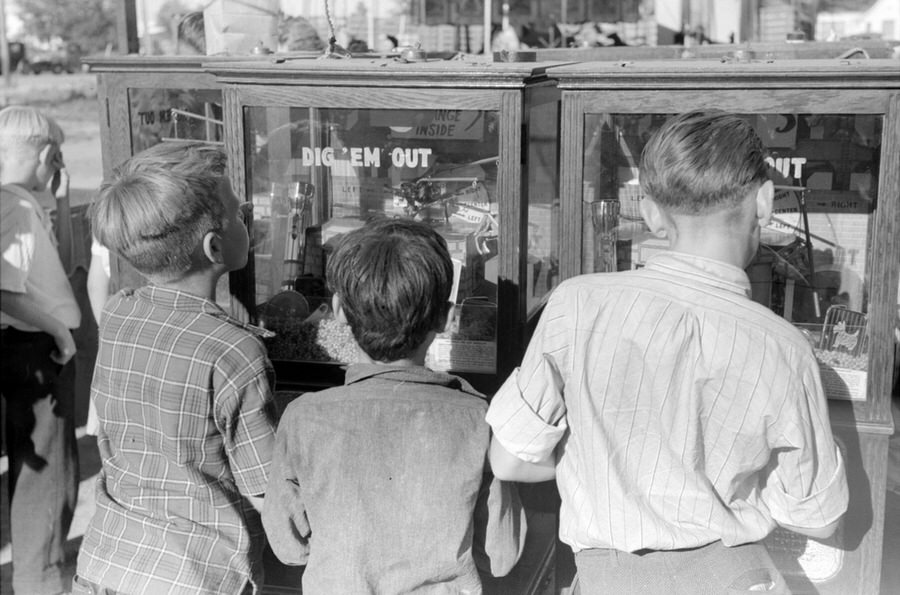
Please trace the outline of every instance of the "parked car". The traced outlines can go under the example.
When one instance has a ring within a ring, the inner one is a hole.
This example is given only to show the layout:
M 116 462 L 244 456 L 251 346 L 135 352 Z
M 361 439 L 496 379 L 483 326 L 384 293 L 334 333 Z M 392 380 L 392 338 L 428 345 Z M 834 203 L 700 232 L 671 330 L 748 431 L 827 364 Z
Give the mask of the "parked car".
M 14 72 L 20 67 L 20 64 L 24 64 L 26 55 L 25 45 L 20 42 L 8 42 L 10 67 L 10 70 Z M 2 64 L 0 64 L 0 73 L 2 73 Z
M 51 72 L 55 74 L 59 74 L 64 72 L 73 73 L 80 69 L 80 60 L 70 52 L 63 50 L 57 51 L 34 51 L 23 67 L 24 72 L 30 72 L 34 74 L 40 74 L 44 72 Z

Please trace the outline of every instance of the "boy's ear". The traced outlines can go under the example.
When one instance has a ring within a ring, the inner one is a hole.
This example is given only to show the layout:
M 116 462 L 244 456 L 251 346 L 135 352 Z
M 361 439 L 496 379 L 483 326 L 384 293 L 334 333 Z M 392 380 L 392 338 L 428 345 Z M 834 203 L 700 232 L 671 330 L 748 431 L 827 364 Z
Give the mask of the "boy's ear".
M 215 264 L 220 264 L 224 262 L 224 258 L 222 250 L 222 240 L 219 234 L 213 231 L 209 231 L 204 235 L 202 245 L 204 256 L 211 262 Z
M 43 148 L 39 151 L 38 156 L 40 163 L 47 165 L 54 165 L 52 163 L 56 156 L 55 145 L 49 142 L 44 144 Z
M 653 234 L 664 238 L 666 234 L 666 222 L 667 218 L 657 203 L 649 197 L 644 197 L 639 203 L 640 212 L 645 222 Z
M 773 213 L 774 191 L 774 184 L 771 180 L 767 180 L 758 190 L 755 197 L 756 205 L 756 215 L 760 229 L 761 228 L 768 226 L 771 220 Z
M 336 320 L 341 323 L 347 324 L 346 316 L 343 310 L 342 303 L 338 294 L 333 294 L 331 303 L 333 311 L 335 315 Z

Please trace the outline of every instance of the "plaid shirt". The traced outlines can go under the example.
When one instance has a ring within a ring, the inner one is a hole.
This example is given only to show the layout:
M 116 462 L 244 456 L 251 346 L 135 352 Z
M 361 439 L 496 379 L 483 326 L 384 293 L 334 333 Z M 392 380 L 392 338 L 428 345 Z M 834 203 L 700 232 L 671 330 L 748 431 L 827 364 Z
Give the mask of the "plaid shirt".
M 262 330 L 234 320 L 212 301 L 171 289 L 150 286 L 118 293 L 106 306 L 100 331 L 100 342 L 91 390 L 100 421 L 98 444 L 103 466 L 96 486 L 96 510 L 83 539 L 78 562 L 78 576 L 123 593 L 240 593 L 251 583 L 258 590 L 264 538 L 258 514 L 243 496 L 261 496 L 265 491 L 276 423 L 272 397 L 273 371 L 261 339 Z

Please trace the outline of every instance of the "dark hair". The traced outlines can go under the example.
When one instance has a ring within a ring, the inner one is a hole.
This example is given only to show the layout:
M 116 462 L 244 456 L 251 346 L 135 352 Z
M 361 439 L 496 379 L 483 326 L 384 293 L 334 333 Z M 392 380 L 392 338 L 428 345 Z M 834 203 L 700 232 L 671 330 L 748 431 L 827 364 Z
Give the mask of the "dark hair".
M 205 24 L 203 11 L 194 11 L 186 14 L 182 17 L 177 26 L 177 42 L 176 53 L 180 54 L 185 53 L 184 48 L 189 47 L 196 53 L 206 55 Z
M 163 142 L 140 152 L 117 168 L 112 178 L 101 185 L 99 196 L 91 207 L 94 234 L 102 245 L 121 256 L 140 272 L 154 280 L 172 278 L 191 269 L 194 252 L 207 232 L 222 230 L 226 209 L 222 199 L 220 185 L 225 178 L 227 157 L 221 148 L 201 142 L 183 143 Z
M 281 12 L 278 25 L 279 49 L 286 51 L 304 51 L 321 50 L 326 47 L 316 30 L 307 19 L 299 16 L 286 16 Z
M 696 111 L 678 115 L 667 121 L 653 136 L 644 148 L 641 160 L 639 179 L 643 192 L 663 208 L 675 213 L 693 215 L 702 215 L 738 205 L 748 194 L 767 180 L 766 150 L 751 124 L 741 117 L 719 111 Z
M 440 329 L 446 319 L 453 280 L 453 265 L 444 238 L 427 224 L 407 219 L 376 219 L 349 233 L 341 240 L 328 262 L 327 278 L 331 290 L 339 296 L 347 321 L 360 348 L 374 361 L 391 362 L 410 356 L 426 339 L 429 332 Z

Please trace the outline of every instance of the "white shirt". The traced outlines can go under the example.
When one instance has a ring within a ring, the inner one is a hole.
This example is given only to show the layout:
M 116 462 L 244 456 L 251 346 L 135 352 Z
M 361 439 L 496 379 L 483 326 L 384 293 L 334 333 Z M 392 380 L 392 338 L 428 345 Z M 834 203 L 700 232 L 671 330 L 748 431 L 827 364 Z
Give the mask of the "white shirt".
M 759 541 L 779 522 L 814 529 L 831 523 L 847 509 L 848 495 L 843 462 L 832 435 L 817 363 L 808 341 L 791 324 L 749 299 L 750 281 L 741 269 L 716 261 L 668 251 L 651 258 L 644 269 L 620 273 L 585 275 L 563 282 L 552 294 L 521 364 L 492 399 L 487 419 L 501 445 L 524 461 L 537 461 L 557 453 L 556 475 L 561 497 L 560 538 L 575 549 L 613 548 L 625 551 L 679 549 L 699 546 L 721 539 L 726 546 Z
M 91 259 L 97 258 L 107 278 L 111 276 L 110 254 L 108 249 L 98 242 L 96 238 L 92 236 L 91 253 Z
M 0 290 L 27 294 L 40 309 L 56 318 L 72 330 L 80 325 L 80 310 L 59 257 L 51 222 L 41 206 L 29 192 L 17 185 L 5 185 L 0 190 L 0 251 L 2 255 L 0 266 Z M 38 329 L 0 311 L 0 327 L 11 326 L 20 330 L 34 332 Z

